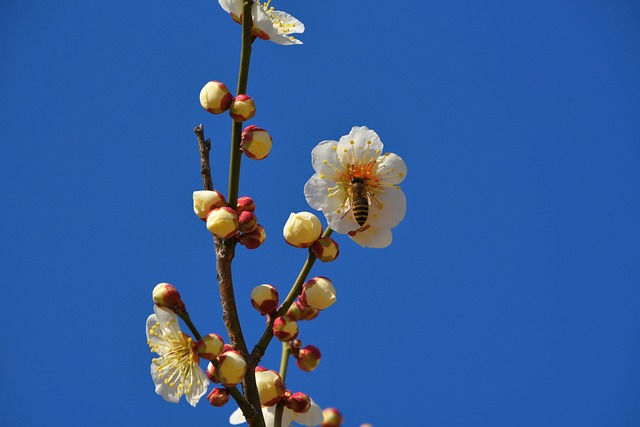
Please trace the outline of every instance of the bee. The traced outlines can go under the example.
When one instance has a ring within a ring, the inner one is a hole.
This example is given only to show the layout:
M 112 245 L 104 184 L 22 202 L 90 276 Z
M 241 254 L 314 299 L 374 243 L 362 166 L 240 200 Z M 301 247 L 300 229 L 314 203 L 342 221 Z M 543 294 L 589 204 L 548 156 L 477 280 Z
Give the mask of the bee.
M 378 207 L 382 207 L 380 203 L 372 193 L 368 189 L 365 179 L 359 177 L 351 176 L 347 190 L 347 196 L 346 211 L 343 217 L 351 211 L 357 224 L 362 228 L 365 224 L 369 216 L 369 207 L 373 204 Z

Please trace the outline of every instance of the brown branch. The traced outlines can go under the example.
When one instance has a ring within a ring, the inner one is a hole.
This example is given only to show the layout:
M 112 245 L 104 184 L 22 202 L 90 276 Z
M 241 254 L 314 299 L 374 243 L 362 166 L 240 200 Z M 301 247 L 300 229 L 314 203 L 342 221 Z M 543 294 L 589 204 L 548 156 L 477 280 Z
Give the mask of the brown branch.
M 197 137 L 199 147 L 200 155 L 201 172 L 203 185 L 203 189 L 213 191 L 214 190 L 211 175 L 210 168 L 209 155 L 211 147 L 211 139 L 205 139 L 204 133 L 204 129 L 202 123 L 193 129 Z
M 232 346 L 239 351 L 248 363 L 247 373 L 243 380 L 243 386 L 247 399 L 242 395 L 236 387 L 229 387 L 230 394 L 238 404 L 249 425 L 260 425 L 261 415 L 254 371 L 256 364 L 251 362 L 241 328 L 236 306 L 231 270 L 231 265 L 235 254 L 236 238 L 224 239 L 214 236 L 213 240 L 216 256 L 216 266 L 223 320 Z M 213 190 L 209 157 L 211 146 L 211 141 L 205 138 L 203 125 L 201 124 L 193 129 L 197 137 L 199 147 L 201 171 L 203 186 L 205 190 Z M 257 408 L 248 402 L 258 402 Z

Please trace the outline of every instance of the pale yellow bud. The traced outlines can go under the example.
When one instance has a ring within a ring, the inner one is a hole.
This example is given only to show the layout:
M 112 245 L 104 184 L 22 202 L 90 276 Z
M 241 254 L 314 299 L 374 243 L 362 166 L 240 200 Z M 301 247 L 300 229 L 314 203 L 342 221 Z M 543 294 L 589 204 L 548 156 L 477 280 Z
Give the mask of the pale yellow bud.
M 228 207 L 220 207 L 212 210 L 207 217 L 207 229 L 213 234 L 218 237 L 225 238 L 233 237 L 238 231 L 239 225 L 238 215 L 234 210 Z
M 224 386 L 230 386 L 235 385 L 241 382 L 246 372 L 247 367 L 244 359 L 239 352 L 232 350 L 223 353 L 218 359 L 218 372 L 220 380 Z
M 204 109 L 214 114 L 219 114 L 227 110 L 228 110 L 233 98 L 228 89 L 223 83 L 216 81 L 209 81 L 202 89 L 199 96 L 201 105 Z
M 217 191 L 203 190 L 193 191 L 193 206 L 194 212 L 200 219 L 206 220 L 207 215 L 212 209 L 224 206 L 227 204 L 223 195 Z
M 256 370 L 255 375 L 261 405 L 268 406 L 274 405 L 280 401 L 285 390 L 284 385 L 279 374 L 272 370 Z
M 300 212 L 298 213 L 291 213 L 284 227 L 283 232 L 284 237 L 287 243 L 295 247 L 302 248 L 308 248 L 319 238 L 322 232 L 322 226 L 319 219 L 313 214 L 309 212 Z
M 330 280 L 325 277 L 319 276 L 311 279 L 304 284 L 303 287 L 302 293 L 299 298 L 300 302 L 305 305 L 321 310 L 325 309 L 332 305 L 336 302 L 336 291 Z

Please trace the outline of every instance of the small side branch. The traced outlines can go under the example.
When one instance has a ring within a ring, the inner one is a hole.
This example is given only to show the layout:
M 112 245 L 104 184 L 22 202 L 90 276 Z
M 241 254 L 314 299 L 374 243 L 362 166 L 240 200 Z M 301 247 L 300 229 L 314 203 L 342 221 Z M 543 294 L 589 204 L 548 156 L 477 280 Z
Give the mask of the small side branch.
M 211 174 L 209 157 L 211 146 L 211 139 L 205 139 L 204 133 L 204 129 L 202 123 L 194 128 L 194 132 L 197 137 L 199 147 L 201 171 L 203 186 L 204 190 L 214 190 L 212 182 Z

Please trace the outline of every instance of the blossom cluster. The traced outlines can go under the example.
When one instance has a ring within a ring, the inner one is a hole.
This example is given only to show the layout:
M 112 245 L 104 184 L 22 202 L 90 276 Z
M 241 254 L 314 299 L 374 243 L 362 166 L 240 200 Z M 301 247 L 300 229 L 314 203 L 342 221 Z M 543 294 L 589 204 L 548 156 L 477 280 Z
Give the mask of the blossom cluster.
M 224 294 L 222 286 L 234 287 L 225 277 L 231 277 L 231 259 L 216 252 L 220 294 L 227 311 L 224 318 L 231 345 L 215 332 L 201 336 L 189 318 L 185 304 L 176 288 L 169 283 L 160 283 L 153 290 L 154 313 L 147 318 L 146 329 L 148 346 L 158 356 L 152 359 L 151 372 L 156 392 L 169 402 L 177 403 L 183 395 L 192 407 L 206 394 L 211 383 L 216 384 L 206 397 L 213 407 L 224 407 L 232 397 L 239 406 L 228 419 L 232 425 L 248 422 L 242 409 L 251 408 L 246 414 L 249 421 L 261 414 L 267 427 L 287 427 L 294 422 L 305 426 L 339 427 L 343 424 L 342 414 L 334 407 L 322 408 L 304 392 L 288 389 L 286 381 L 287 363 L 292 356 L 300 370 L 310 373 L 319 367 L 322 355 L 319 347 L 301 342 L 301 323 L 313 320 L 337 302 L 336 289 L 329 277 L 318 275 L 307 279 L 315 261 L 334 262 L 340 256 L 340 245 L 330 234 L 334 232 L 348 236 L 362 247 L 383 248 L 392 243 L 392 230 L 405 218 L 406 198 L 399 185 L 406 178 L 407 168 L 402 158 L 392 153 L 383 153 L 383 145 L 377 133 L 365 126 L 356 126 L 338 140 L 324 140 L 312 149 L 311 157 L 314 173 L 304 186 L 304 195 L 309 206 L 323 214 L 326 224 L 314 213 L 305 211 L 291 212 L 284 222 L 282 233 L 285 243 L 306 253 L 307 258 L 302 271 L 282 301 L 277 287 L 267 282 L 254 287 L 250 293 L 249 303 L 266 321 L 265 332 L 250 354 L 243 340 L 236 335 L 228 312 L 237 310 L 234 294 Z M 268 131 L 256 125 L 241 126 L 256 115 L 256 102 L 246 93 L 232 94 L 224 83 L 210 79 L 200 91 L 200 104 L 207 112 L 217 115 L 228 112 L 233 122 L 232 151 L 228 200 L 222 192 L 212 189 L 210 172 L 203 166 L 202 171 L 205 189 L 192 192 L 193 211 L 215 238 L 215 244 L 233 249 L 237 243 L 251 250 L 260 247 L 266 240 L 266 229 L 257 221 L 255 200 L 248 196 L 237 197 L 240 160 L 239 150 L 250 160 L 265 160 L 272 149 L 273 140 Z M 304 32 L 305 26 L 294 17 L 271 6 L 271 1 L 218 0 L 219 5 L 236 22 L 244 25 L 241 71 L 249 64 L 246 47 L 248 38 L 267 40 L 283 45 L 303 44 L 294 36 Z M 258 365 L 272 338 L 282 341 L 282 365 L 279 373 Z M 179 318 L 188 326 L 191 336 L 180 329 Z M 256 378 L 251 402 L 249 397 L 252 375 Z M 200 365 L 200 358 L 209 361 L 205 371 Z M 200 161 L 208 164 L 208 148 Z

